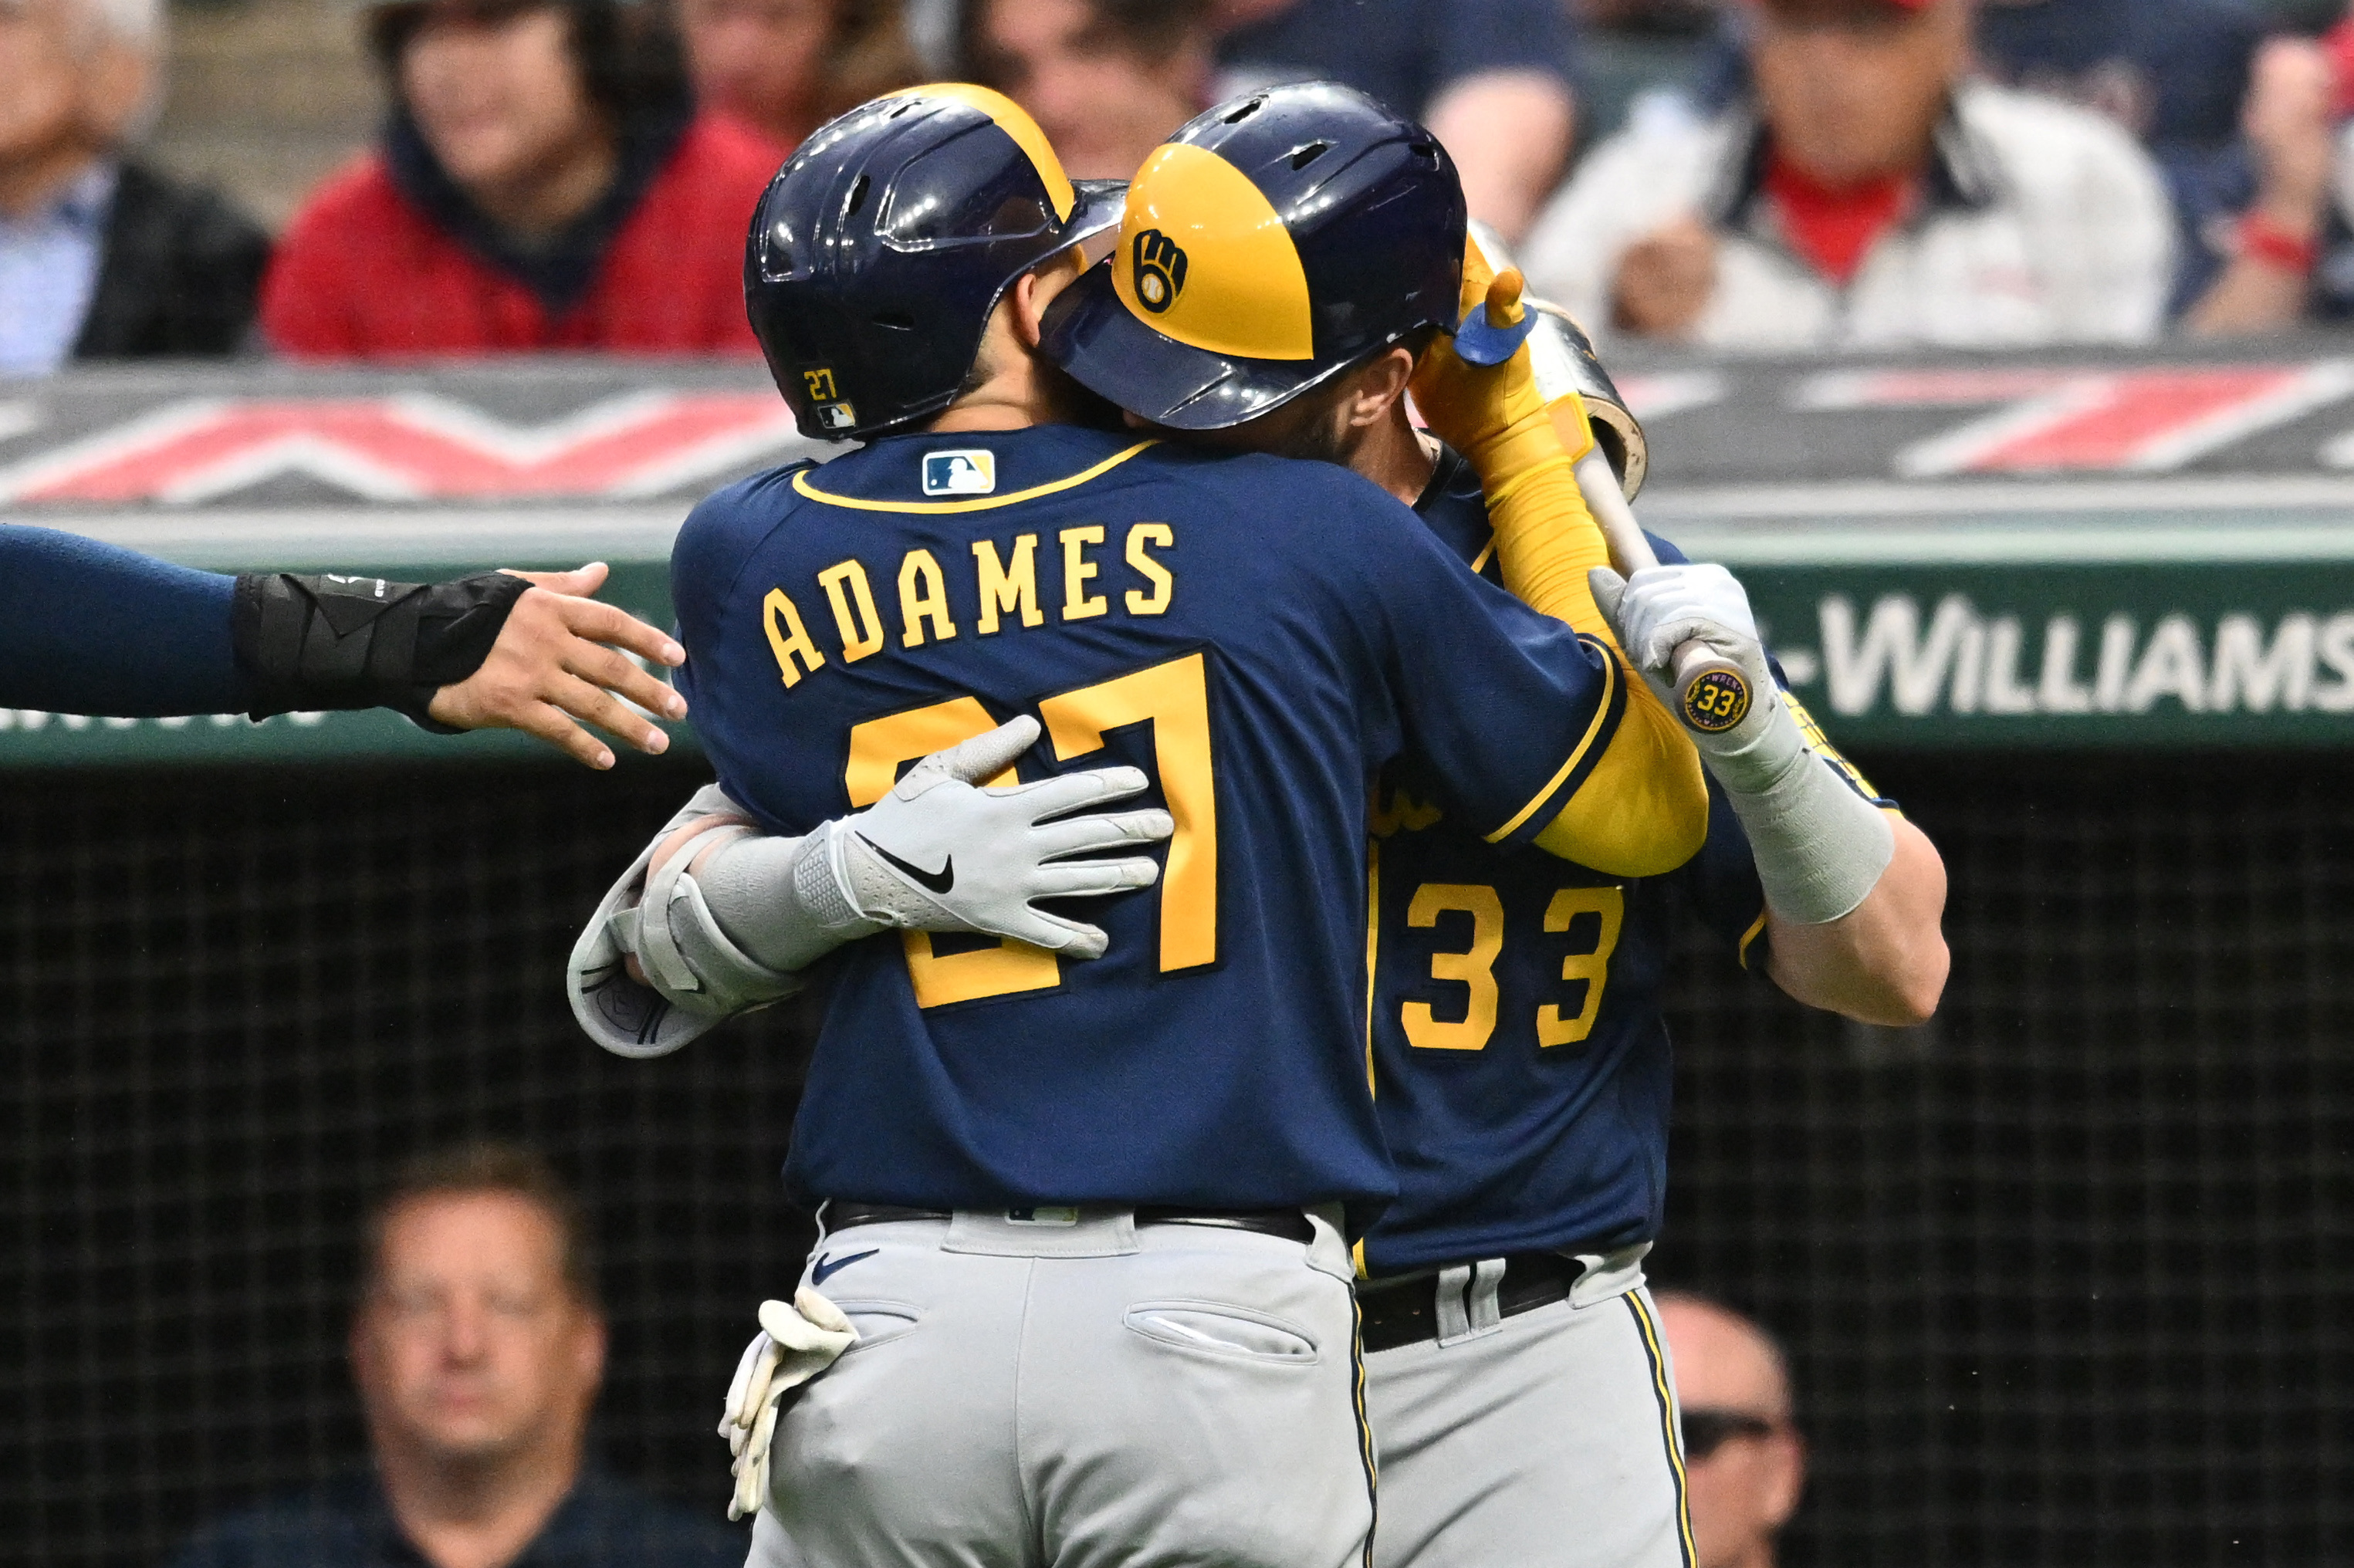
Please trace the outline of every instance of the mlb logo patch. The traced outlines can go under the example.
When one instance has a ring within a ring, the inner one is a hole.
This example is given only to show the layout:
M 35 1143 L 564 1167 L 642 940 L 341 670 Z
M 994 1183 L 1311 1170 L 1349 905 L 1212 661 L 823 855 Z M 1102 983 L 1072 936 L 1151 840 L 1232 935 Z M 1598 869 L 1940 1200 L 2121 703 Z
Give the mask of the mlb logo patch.
M 961 497 L 991 494 L 996 485 L 994 453 L 985 450 L 961 450 L 927 453 L 923 458 L 922 484 L 924 493 L 930 496 Z
M 845 430 L 854 426 L 857 422 L 853 406 L 845 401 L 819 405 L 817 411 L 822 421 L 828 429 Z

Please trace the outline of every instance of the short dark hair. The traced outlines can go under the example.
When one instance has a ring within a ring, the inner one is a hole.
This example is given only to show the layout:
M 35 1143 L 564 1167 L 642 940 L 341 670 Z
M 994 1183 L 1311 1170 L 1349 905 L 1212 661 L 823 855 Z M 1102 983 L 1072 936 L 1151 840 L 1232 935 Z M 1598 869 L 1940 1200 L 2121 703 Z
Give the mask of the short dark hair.
M 401 56 L 437 10 L 490 22 L 540 9 L 553 9 L 566 16 L 568 50 L 581 75 L 585 96 L 617 122 L 644 111 L 684 111 L 690 102 L 683 51 L 663 7 L 619 0 L 392 0 L 371 8 L 365 23 L 368 44 L 393 99 L 398 102 Z
M 578 1302 L 594 1308 L 599 1305 L 593 1243 L 577 1198 L 546 1157 L 521 1146 L 488 1140 L 479 1140 L 417 1154 L 407 1161 L 370 1206 L 363 1222 L 362 1295 L 374 1288 L 381 1268 L 386 1234 L 396 1213 L 411 1203 L 439 1197 L 496 1194 L 515 1197 L 542 1211 L 557 1232 L 559 1274 Z

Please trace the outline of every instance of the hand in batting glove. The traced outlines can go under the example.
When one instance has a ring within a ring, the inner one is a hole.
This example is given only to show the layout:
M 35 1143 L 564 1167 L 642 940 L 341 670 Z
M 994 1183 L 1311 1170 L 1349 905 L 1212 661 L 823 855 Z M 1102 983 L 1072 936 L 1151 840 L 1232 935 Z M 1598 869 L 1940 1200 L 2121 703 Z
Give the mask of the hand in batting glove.
M 1627 579 L 1604 567 L 1589 574 L 1594 595 L 1627 654 L 1671 711 L 1676 708 L 1674 652 L 1694 640 L 1738 666 L 1752 694 L 1747 711 L 1722 731 L 1691 730 L 1693 743 L 1744 827 L 1770 908 L 1781 917 L 1805 924 L 1826 924 L 1852 911 L 1871 891 L 1893 854 L 1893 831 L 1878 810 L 1814 754 L 1790 707 L 1778 696 L 1744 589 L 1720 565 L 1690 564 L 1644 567 Z
M 1432 431 L 1471 461 L 1491 495 L 1547 461 L 1559 458 L 1574 462 L 1593 442 L 1575 391 L 1559 391 L 1550 399 L 1524 343 L 1499 364 L 1473 363 L 1458 351 L 1463 332 L 1476 335 L 1482 322 L 1493 333 L 1506 333 L 1525 320 L 1522 274 L 1509 267 L 1499 274 L 1475 239 L 1467 239 L 1458 335 L 1439 337 L 1422 356 L 1411 384 L 1416 405 Z M 1555 422 L 1550 405 L 1564 397 L 1576 406 L 1576 418 Z M 1575 446 L 1564 445 L 1564 429 L 1579 432 Z
M 730 1445 L 735 1488 L 727 1514 L 733 1521 L 758 1512 L 767 1500 L 770 1450 L 782 1396 L 826 1369 L 858 1338 L 854 1327 L 832 1302 L 814 1289 L 803 1286 L 791 1303 L 764 1301 L 758 1315 L 763 1330 L 745 1350 L 733 1381 L 718 1432 Z
M 1588 575 L 1595 597 L 1626 654 L 1671 713 L 1677 710 L 1675 652 L 1694 640 L 1736 664 L 1747 679 L 1753 697 L 1747 713 L 1728 727 L 1714 734 L 1695 729 L 1691 737 L 1704 756 L 1720 761 L 1750 747 L 1781 709 L 1745 590 L 1728 570 L 1715 564 L 1695 563 L 1645 567 L 1625 579 L 1610 568 L 1596 568 Z
M 842 917 L 895 928 L 979 933 L 1013 938 L 1078 959 L 1099 958 L 1108 945 L 1102 929 L 1035 908 L 1037 900 L 1102 895 L 1154 884 L 1159 866 L 1150 858 L 1074 860 L 1066 858 L 1165 841 L 1175 825 L 1168 811 L 1152 810 L 1072 817 L 1070 813 L 1140 793 L 1150 782 L 1140 769 L 1121 767 L 1072 773 L 1028 784 L 984 786 L 982 781 L 1003 774 L 1039 737 L 1038 721 L 1023 716 L 918 763 L 877 804 L 820 828 L 794 864 L 795 890 L 818 908 L 831 893 Z

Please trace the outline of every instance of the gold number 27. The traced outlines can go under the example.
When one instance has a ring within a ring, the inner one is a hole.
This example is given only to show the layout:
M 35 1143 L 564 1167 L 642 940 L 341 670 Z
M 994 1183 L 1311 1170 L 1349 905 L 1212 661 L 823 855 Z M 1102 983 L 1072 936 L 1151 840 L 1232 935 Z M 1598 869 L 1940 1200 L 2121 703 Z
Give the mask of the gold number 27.
M 1198 652 L 1047 699 L 1039 710 L 1057 758 L 1072 758 L 1102 748 L 1107 732 L 1141 722 L 1152 724 L 1156 773 L 1174 826 L 1160 885 L 1160 969 L 1165 972 L 1205 965 L 1216 960 L 1218 887 L 1217 817 L 1204 656 Z M 890 789 L 903 764 L 993 729 L 997 722 L 976 698 L 965 696 L 859 724 L 852 728 L 844 786 L 854 809 L 872 804 Z M 1050 952 L 1010 939 L 976 951 L 940 955 L 927 933 L 903 933 L 917 1002 L 924 1008 L 1051 988 L 1062 983 L 1059 962 Z M 1011 772 L 990 782 L 1013 783 Z

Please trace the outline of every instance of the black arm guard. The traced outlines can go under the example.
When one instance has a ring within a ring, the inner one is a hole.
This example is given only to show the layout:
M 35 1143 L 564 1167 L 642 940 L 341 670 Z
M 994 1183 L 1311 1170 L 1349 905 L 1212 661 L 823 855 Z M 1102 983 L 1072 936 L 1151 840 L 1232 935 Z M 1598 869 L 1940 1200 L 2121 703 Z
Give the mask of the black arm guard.
M 276 573 L 241 575 L 233 590 L 232 635 L 237 662 L 252 685 L 255 720 L 288 711 L 389 707 L 436 734 L 459 733 L 428 717 L 427 708 L 440 687 L 470 678 L 484 662 L 515 603 L 530 585 L 516 576 L 493 572 L 434 585 L 397 583 L 376 577 Z

